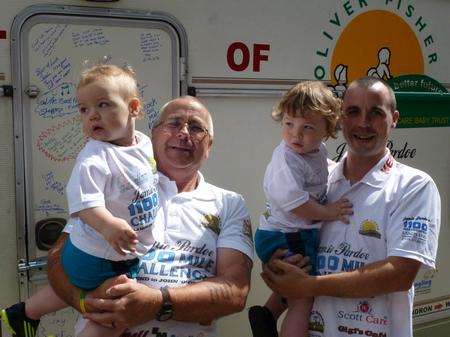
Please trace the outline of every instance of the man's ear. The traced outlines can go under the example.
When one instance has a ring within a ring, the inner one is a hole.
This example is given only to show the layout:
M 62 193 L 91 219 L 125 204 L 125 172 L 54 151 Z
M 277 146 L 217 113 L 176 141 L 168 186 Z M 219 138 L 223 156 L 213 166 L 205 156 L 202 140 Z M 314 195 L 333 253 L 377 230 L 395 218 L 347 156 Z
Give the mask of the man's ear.
M 204 159 L 206 159 L 204 160 L 208 159 L 210 154 L 213 142 L 213 139 L 210 138 L 208 141 L 208 147 L 205 153 Z
M 400 115 L 398 110 L 395 110 L 393 113 L 393 117 L 392 128 L 395 128 L 396 126 Z
M 130 113 L 133 117 L 139 117 L 141 113 L 141 103 L 139 99 L 137 98 L 133 98 L 129 101 L 128 105 Z

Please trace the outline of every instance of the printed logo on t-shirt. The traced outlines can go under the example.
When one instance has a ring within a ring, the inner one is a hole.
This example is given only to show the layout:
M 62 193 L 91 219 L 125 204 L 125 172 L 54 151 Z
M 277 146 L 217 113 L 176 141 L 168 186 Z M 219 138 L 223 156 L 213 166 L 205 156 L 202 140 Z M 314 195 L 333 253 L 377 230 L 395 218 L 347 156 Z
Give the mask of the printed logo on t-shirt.
M 322 316 L 320 312 L 316 311 L 311 311 L 309 322 L 309 328 L 310 336 L 321 336 L 324 332 L 325 328 L 324 325 L 324 321 Z
M 375 332 L 371 330 L 367 329 L 361 329 L 356 327 L 352 327 L 341 325 L 338 327 L 338 331 L 350 335 L 361 335 L 375 337 L 385 337 L 388 335 L 384 332 Z
M 156 174 L 157 172 L 157 167 L 155 159 L 152 157 L 150 157 L 149 160 L 148 160 L 153 174 Z
M 318 250 L 317 267 L 319 274 L 321 275 L 345 271 L 349 271 L 363 267 L 368 261 L 370 257 L 370 253 L 362 247 L 358 248 L 354 248 L 349 242 L 342 242 L 337 246 L 330 244 L 327 246 L 319 246 Z
M 129 217 L 129 222 L 135 231 L 139 231 L 147 228 L 152 225 L 156 216 L 157 211 L 159 207 L 159 198 L 156 186 L 144 191 L 136 191 L 135 197 L 132 201 L 128 206 Z
M 381 171 L 385 173 L 389 173 L 391 169 L 392 168 L 394 163 L 394 159 L 392 155 L 389 155 L 389 156 L 386 161 L 383 165 L 381 169 Z
M 201 223 L 204 227 L 211 230 L 218 235 L 220 234 L 220 217 L 212 214 L 205 214 Z
M 380 234 L 378 225 L 375 221 L 367 219 L 362 222 L 360 227 L 359 234 L 372 237 L 379 239 L 381 238 L 381 234 Z
M 266 204 L 266 209 L 263 213 L 262 215 L 263 215 L 266 220 L 268 220 L 271 215 L 270 205 L 267 202 Z
M 214 249 L 203 242 L 193 242 L 188 239 L 181 239 L 172 245 L 157 241 L 154 242 L 152 247 L 146 255 L 141 258 L 137 280 L 151 284 L 191 284 L 202 280 L 213 275 L 215 268 L 215 261 L 216 257 Z
M 163 331 L 158 327 L 153 327 L 150 329 L 139 330 L 138 332 L 132 332 L 126 331 L 119 337 L 165 337 L 169 337 L 168 333 L 164 331 Z
M 417 216 L 415 217 L 405 217 L 403 220 L 403 229 L 402 233 L 401 240 L 415 242 L 421 244 L 425 244 L 427 240 L 427 235 L 431 224 L 429 219 L 424 217 Z
M 347 312 L 343 310 L 339 310 L 336 315 L 337 319 L 342 322 L 344 321 L 363 322 L 367 324 L 387 326 L 389 322 L 386 315 L 382 315 L 377 313 L 373 310 L 372 306 L 368 300 L 362 300 L 357 303 L 355 308 L 353 311 Z

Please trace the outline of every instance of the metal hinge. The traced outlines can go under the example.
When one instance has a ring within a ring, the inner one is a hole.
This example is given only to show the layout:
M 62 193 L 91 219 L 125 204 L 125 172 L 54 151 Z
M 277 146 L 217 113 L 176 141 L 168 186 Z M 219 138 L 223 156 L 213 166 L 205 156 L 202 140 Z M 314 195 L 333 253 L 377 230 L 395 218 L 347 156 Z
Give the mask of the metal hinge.
M 11 85 L 1 85 L 0 88 L 0 96 L 11 97 L 13 97 L 13 86 Z
M 42 257 L 44 258 L 40 258 L 26 262 L 22 260 L 22 262 L 19 262 L 18 267 L 18 272 L 20 273 L 36 269 L 42 269 L 46 267 L 47 263 L 47 257 Z

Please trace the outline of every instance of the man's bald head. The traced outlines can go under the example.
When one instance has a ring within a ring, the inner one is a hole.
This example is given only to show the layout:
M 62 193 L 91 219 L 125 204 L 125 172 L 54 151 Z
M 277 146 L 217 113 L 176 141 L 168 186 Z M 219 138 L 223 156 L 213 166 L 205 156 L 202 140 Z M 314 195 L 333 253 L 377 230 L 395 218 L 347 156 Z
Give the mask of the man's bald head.
M 209 136 L 212 140 L 214 134 L 212 118 L 210 112 L 200 100 L 192 96 L 186 95 L 172 100 L 163 105 L 161 109 L 157 120 L 154 124 L 153 128 L 154 128 L 161 124 L 165 120 L 166 114 L 172 112 L 173 110 L 181 108 L 187 110 L 191 110 L 202 111 L 206 112 L 206 122 Z
M 355 80 L 350 83 L 346 91 L 346 92 L 352 89 L 352 88 L 359 87 L 365 89 L 367 89 L 375 85 L 381 85 L 385 87 L 387 89 L 389 97 L 389 104 L 392 114 L 397 109 L 396 105 L 396 101 L 395 94 L 393 90 L 387 82 L 381 79 L 373 77 L 366 76 Z M 345 94 L 344 92 L 343 100 L 345 100 Z

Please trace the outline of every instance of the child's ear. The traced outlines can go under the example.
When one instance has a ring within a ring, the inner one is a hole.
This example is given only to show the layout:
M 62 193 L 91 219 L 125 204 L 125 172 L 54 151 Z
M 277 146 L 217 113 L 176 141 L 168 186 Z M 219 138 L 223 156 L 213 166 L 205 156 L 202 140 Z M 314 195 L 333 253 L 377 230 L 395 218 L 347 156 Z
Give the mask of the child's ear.
M 134 117 L 138 117 L 140 114 L 141 107 L 141 103 L 139 99 L 137 98 L 133 98 L 129 101 L 129 105 L 128 103 L 130 114 Z

